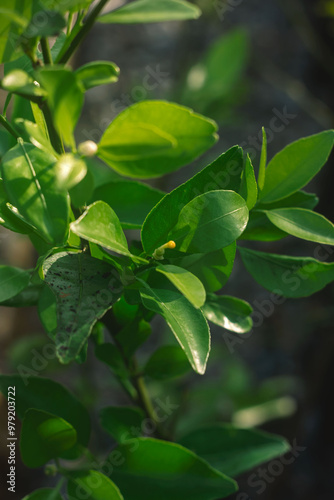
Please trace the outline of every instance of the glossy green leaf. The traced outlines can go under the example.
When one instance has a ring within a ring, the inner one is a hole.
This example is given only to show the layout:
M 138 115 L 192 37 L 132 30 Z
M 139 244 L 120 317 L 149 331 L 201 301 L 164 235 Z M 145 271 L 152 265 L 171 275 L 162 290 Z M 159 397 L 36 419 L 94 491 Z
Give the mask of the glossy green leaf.
M 247 207 L 250 211 L 253 208 L 257 201 L 258 193 L 257 184 L 252 163 L 248 154 L 245 161 L 244 170 L 241 183 L 239 194 L 245 199 Z
M 19 375 L 0 375 L 0 391 L 7 397 L 9 386 L 16 386 L 16 415 L 23 420 L 26 411 L 32 408 L 53 414 L 62 418 L 69 423 L 76 429 L 78 442 L 84 446 L 87 446 L 90 433 L 90 421 L 88 413 L 84 406 L 64 387 L 52 380 L 41 377 L 31 376 L 31 371 L 27 370 L 26 367 L 18 366 Z
M 206 253 L 214 251 L 232 244 L 242 233 L 246 227 L 248 220 L 249 213 L 244 199 L 239 195 L 232 191 L 211 191 L 195 198 L 182 208 L 179 214 L 178 220 L 176 224 L 171 230 L 167 239 L 175 241 L 178 250 L 186 252 L 201 253 Z
M 8 307 L 28 307 L 35 306 L 38 302 L 42 289 L 41 285 L 36 285 L 30 284 L 16 295 L 2 302 L 1 301 L 1 305 Z
M 176 170 L 180 167 L 189 163 L 199 156 L 212 146 L 217 140 L 217 126 L 213 121 L 195 113 L 190 109 L 173 103 L 161 101 L 143 101 L 131 106 L 117 116 L 104 133 L 99 144 L 98 156 L 119 173 L 131 177 L 144 178 L 157 177 Z
M 32 468 L 40 467 L 53 458 L 61 457 L 63 453 L 73 447 L 77 440 L 77 435 L 76 431 L 71 424 L 59 417 L 43 411 L 34 409 L 29 409 L 23 418 L 20 442 L 20 448 L 22 460 L 25 465 Z
M 186 355 L 182 349 L 177 346 L 170 345 L 161 347 L 151 355 L 144 368 L 144 374 L 153 379 L 160 380 L 164 380 L 182 376 L 188 373 L 191 368 Z
M 28 286 L 30 279 L 30 272 L 14 267 L 2 265 L 0 267 L 0 303 L 5 301 L 17 295 Z
M 194 500 L 214 500 L 227 497 L 237 490 L 237 485 L 233 480 L 209 466 L 206 462 L 187 449 L 177 444 L 149 438 L 139 438 L 119 446 L 116 450 L 121 453 L 123 460 L 119 466 L 113 468 L 112 477 L 123 493 L 126 500 L 171 500 L 183 500 L 188 497 Z M 112 454 L 109 459 L 112 465 Z
M 42 86 L 47 91 L 47 102 L 52 114 L 55 126 L 57 130 L 62 136 L 66 144 L 71 146 L 75 145 L 73 136 L 74 130 L 80 116 L 84 99 L 83 92 L 83 88 L 75 74 L 68 69 L 61 66 L 49 66 L 39 70 L 37 77 Z
M 205 302 L 206 297 L 206 293 L 203 285 L 199 279 L 194 275 L 190 272 L 180 267 L 173 265 L 163 265 L 161 264 L 156 267 L 156 271 L 161 273 L 166 276 L 169 281 L 185 296 L 194 307 L 198 308 L 202 307 Z
M 158 283 L 151 286 L 140 279 L 143 286 L 140 291 L 143 304 L 146 308 L 154 312 L 163 316 L 169 326 L 186 354 L 194 370 L 202 375 L 205 371 L 206 365 L 210 349 L 210 332 L 206 321 L 201 311 L 193 307 L 191 303 L 172 286 L 165 277 L 161 276 Z
M 44 127 L 42 128 L 36 123 L 26 120 L 18 118 L 15 123 L 18 128 L 22 133 L 26 134 L 32 144 L 43 151 L 56 157 L 57 155 L 52 146 L 50 142 L 49 138 L 45 133 L 46 131 Z
M 82 216 L 76 221 L 71 224 L 71 231 L 80 237 L 123 255 L 131 256 L 125 236 L 119 220 L 116 214 L 109 205 L 101 201 L 98 201 L 89 206 Z
M 16 93 L 22 96 L 33 97 L 42 97 L 46 95 L 46 92 L 37 85 L 35 83 L 33 79 L 29 74 L 22 70 L 16 69 L 7 74 L 1 81 L 1 87 L 5 90 L 9 92 Z
M 258 177 L 258 181 L 259 195 L 263 189 L 265 181 L 267 162 L 267 138 L 266 131 L 264 127 L 262 127 L 262 144 L 260 160 Z
M 110 205 L 117 215 L 121 223 L 123 228 L 130 229 L 140 228 L 151 209 L 161 200 L 164 195 L 162 191 L 153 188 L 145 184 L 133 181 L 119 181 L 115 182 L 110 182 L 99 187 L 93 193 L 92 201 L 96 201 L 100 200 Z
M 110 265 L 81 252 L 77 253 L 62 252 L 53 255 L 44 261 L 43 268 L 46 283 L 57 297 L 57 328 L 52 335 L 56 344 L 59 360 L 63 363 L 68 363 L 76 358 L 85 344 L 96 321 L 104 315 L 120 297 L 122 289 L 118 272 Z
M 63 500 L 63 497 L 53 488 L 42 488 L 36 490 L 30 494 L 24 497 L 22 500 Z
M 116 64 L 110 62 L 100 61 L 95 61 L 82 66 L 74 72 L 77 77 L 81 82 L 85 89 L 85 90 L 89 90 L 91 88 L 102 85 L 117 82 L 120 70 Z
M 289 196 L 278 201 L 271 203 L 264 203 L 261 199 L 258 203 L 256 207 L 258 209 L 270 210 L 280 208 L 289 208 L 291 207 L 306 208 L 311 210 L 315 208 L 319 201 L 319 198 L 314 194 L 310 193 L 300 190 Z
M 177 223 L 179 215 L 181 209 L 197 196 L 215 190 L 222 189 L 238 191 L 241 180 L 241 175 L 243 168 L 243 161 L 242 150 L 236 146 L 232 148 L 225 153 L 192 178 L 165 196 L 153 209 L 149 214 L 143 225 L 142 236 L 143 247 L 147 254 L 152 254 L 154 250 L 164 244 L 168 241 L 168 235 L 171 230 Z
M 295 298 L 309 296 L 323 288 L 334 280 L 334 263 L 328 263 L 319 261 L 313 258 L 305 257 L 292 257 L 260 252 L 244 248 L 240 248 L 241 257 L 246 268 L 256 281 L 265 288 L 279 295 Z M 318 248 L 316 255 L 323 260 L 329 257 L 324 249 Z M 325 251 L 325 257 L 322 256 Z
M 212 294 L 208 296 L 207 301 L 202 310 L 207 319 L 211 322 L 228 330 L 238 333 L 245 333 L 252 329 L 252 320 L 251 318 L 252 308 L 246 301 L 230 296 L 218 296 Z
M 275 226 L 289 234 L 299 238 L 324 244 L 334 245 L 334 225 L 327 219 L 323 216 L 310 210 L 302 208 L 281 208 L 283 209 L 269 210 L 265 212 L 267 217 Z
M 43 292 L 40 297 L 38 303 L 38 312 L 40 320 L 47 333 L 50 334 L 57 329 L 57 300 L 55 295 L 49 286 L 45 285 Z
M 180 444 L 190 449 L 205 460 L 213 467 L 230 476 L 234 477 L 255 467 L 263 463 L 282 455 L 290 450 L 289 444 L 284 438 L 258 430 L 238 428 L 230 424 L 217 424 L 212 426 L 196 430 L 187 435 L 180 440 Z
M 91 500 L 124 500 L 122 495 L 117 486 L 106 476 L 100 472 L 95 470 L 71 472 L 70 475 L 67 488 L 69 500 L 76 500 L 84 498 Z
M 100 16 L 98 20 L 102 23 L 118 23 L 123 24 L 146 23 L 193 19 L 196 19 L 200 16 L 201 12 L 199 8 L 189 2 L 181 0 L 157 0 L 153 2 L 149 0 L 135 0 L 135 1 L 120 8 L 104 15 Z
M 203 284 L 207 292 L 214 292 L 220 290 L 226 283 L 232 271 L 236 252 L 236 243 L 234 243 L 229 246 L 215 252 L 203 254 L 195 254 L 187 255 L 184 257 L 173 259 L 173 263 L 181 267 L 186 269 L 198 277 Z
M 140 429 L 145 418 L 144 412 L 140 409 L 136 407 L 105 407 L 99 413 L 101 425 L 105 431 L 107 431 L 116 441 L 121 443 L 132 435 L 131 431 L 133 428 Z
M 72 188 L 76 185 L 83 180 L 87 173 L 87 168 L 86 163 L 82 160 L 69 153 L 67 153 L 60 156 L 57 162 L 54 166 L 54 169 L 56 178 L 57 188 L 60 190 L 68 190 Z
M 241 240 L 268 241 L 276 241 L 281 239 L 287 236 L 287 233 L 281 230 L 272 224 L 266 216 L 264 212 L 255 210 L 251 210 L 249 220 L 245 230 L 240 237 Z
M 2 158 L 1 171 L 9 201 L 15 206 L 27 222 L 34 226 L 43 238 L 50 243 L 62 245 L 67 238 L 68 230 L 69 208 L 68 198 L 66 192 L 59 192 L 56 188 L 56 179 L 53 167 L 56 160 L 53 156 L 38 149 L 33 145 L 20 142 L 17 146 L 12 149 Z
M 266 177 L 264 186 L 260 197 L 261 201 L 267 203 L 276 201 L 286 197 L 304 187 L 319 171 L 326 162 L 333 146 L 334 136 L 334 130 L 330 130 L 301 139 L 289 145 L 280 152 L 270 161 L 266 170 Z

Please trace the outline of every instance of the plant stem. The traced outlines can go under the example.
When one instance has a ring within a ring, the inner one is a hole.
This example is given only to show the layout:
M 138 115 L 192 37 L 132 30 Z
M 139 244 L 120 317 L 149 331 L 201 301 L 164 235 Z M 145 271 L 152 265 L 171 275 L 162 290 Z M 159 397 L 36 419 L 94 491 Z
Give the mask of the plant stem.
M 53 147 L 58 154 L 63 154 L 64 152 L 64 147 L 61 139 L 59 135 L 54 126 L 53 121 L 50 110 L 46 103 L 45 103 L 42 108 L 42 109 L 47 127 L 49 134 L 50 140 Z
M 102 10 L 109 0 L 101 0 L 97 5 L 92 11 L 88 17 L 85 23 L 81 29 L 77 34 L 66 51 L 57 63 L 62 64 L 67 63 L 70 58 L 74 53 L 83 40 L 87 35 L 93 26 L 98 16 Z
M 16 139 L 18 139 L 20 137 L 19 135 L 13 127 L 4 116 L 0 114 L 0 124 Z
M 51 52 L 49 44 L 47 38 L 43 37 L 42 37 L 40 41 L 45 66 L 46 65 L 53 65 L 53 61 Z

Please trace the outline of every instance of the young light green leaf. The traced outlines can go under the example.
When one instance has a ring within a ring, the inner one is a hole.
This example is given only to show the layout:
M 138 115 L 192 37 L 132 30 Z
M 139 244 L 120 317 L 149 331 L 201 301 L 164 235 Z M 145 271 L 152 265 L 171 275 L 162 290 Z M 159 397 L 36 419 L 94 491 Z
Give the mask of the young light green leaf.
M 302 239 L 324 244 L 334 245 L 334 225 L 327 219 L 323 216 L 310 210 L 302 208 L 280 208 L 282 209 L 269 210 L 265 211 L 267 217 L 275 226 L 289 234 Z
M 62 418 L 70 424 L 76 429 L 78 442 L 86 447 L 88 443 L 90 432 L 90 421 L 88 413 L 84 406 L 68 392 L 66 388 L 52 380 L 38 376 L 36 377 L 31 375 L 32 370 L 24 366 L 18 366 L 19 375 L 0 375 L 0 390 L 6 398 L 8 394 L 8 386 L 16 386 L 16 415 L 22 420 L 27 410 L 31 408 L 47 412 Z
M 145 375 L 157 380 L 164 380 L 182 376 L 189 372 L 191 369 L 189 362 L 185 353 L 179 346 L 170 345 L 161 347 L 151 355 L 144 368 Z
M 260 285 L 272 292 L 287 297 L 295 298 L 308 296 L 319 291 L 334 280 L 334 263 L 328 263 L 319 261 L 313 258 L 303 257 L 291 257 L 261 252 L 244 248 L 239 248 L 243 262 L 247 270 Z M 323 260 L 323 248 L 317 249 L 317 256 Z M 324 257 L 328 259 L 328 252 Z
M 125 236 L 119 220 L 116 214 L 109 205 L 101 201 L 98 201 L 89 206 L 81 217 L 71 224 L 71 231 L 80 237 L 123 255 L 131 256 Z
M 56 179 L 56 184 L 58 189 L 67 191 L 75 186 L 84 179 L 87 173 L 87 168 L 86 163 L 82 160 L 69 153 L 67 153 L 60 156 L 57 162 L 54 166 L 54 168 Z
M 30 494 L 24 497 L 22 500 L 63 500 L 63 497 L 53 488 L 41 488 L 36 490 Z
M 125 437 L 131 437 L 131 430 L 134 428 L 141 428 L 142 424 L 145 419 L 145 415 L 143 411 L 136 407 L 105 407 L 99 413 L 101 425 L 105 431 L 106 431 L 118 442 L 123 442 Z
M 188 497 L 194 500 L 210 500 L 227 497 L 237 490 L 237 485 L 233 480 L 214 469 L 206 462 L 189 450 L 178 444 L 149 438 L 139 438 L 121 445 L 116 449 L 124 459 L 121 465 L 112 468 L 112 477 L 123 493 L 127 500 L 171 500 L 183 500 Z M 113 464 L 113 455 L 111 454 L 108 460 Z
M 81 82 L 86 91 L 94 87 L 107 84 L 117 82 L 120 70 L 117 65 L 111 62 L 99 61 L 94 61 L 78 68 L 75 72 L 76 76 Z
M 104 184 L 95 189 L 92 197 L 92 201 L 96 201 L 101 200 L 111 206 L 116 213 L 124 229 L 135 229 L 140 228 L 151 209 L 163 198 L 164 193 L 145 184 L 133 181 L 117 181 Z
M 41 467 L 53 458 L 61 457 L 63 453 L 73 447 L 77 441 L 77 433 L 73 426 L 62 418 L 44 411 L 33 409 L 29 409 L 23 418 L 20 442 L 20 450 L 23 463 L 28 467 L 34 468 Z
M 52 114 L 55 126 L 59 134 L 61 134 L 66 144 L 74 147 L 75 145 L 73 134 L 82 109 L 84 98 L 84 90 L 80 82 L 74 73 L 68 68 L 61 66 L 43 67 L 38 73 L 37 77 L 42 86 L 47 91 L 47 102 Z
M 266 174 L 265 183 L 262 191 L 260 197 L 261 202 L 270 203 L 279 200 L 288 196 L 305 186 L 320 170 L 327 160 L 333 146 L 334 136 L 334 130 L 330 130 L 298 140 L 289 145 L 280 152 L 270 161 L 266 170 Z
M 85 344 L 96 321 L 104 315 L 120 297 L 122 289 L 118 272 L 111 265 L 80 252 L 75 253 L 61 252 L 53 255 L 44 261 L 43 268 L 46 283 L 57 297 L 57 328 L 51 335 L 56 344 L 58 358 L 63 363 L 68 363 L 76 358 Z
M 234 477 L 276 457 L 282 455 L 290 450 L 289 444 L 284 438 L 258 430 L 238 428 L 230 424 L 217 424 L 212 426 L 199 429 L 192 432 L 181 439 L 179 443 L 190 449 L 204 459 L 214 468 L 220 470 L 230 476 Z
M 181 0 L 160 0 L 153 2 L 149 0 L 137 0 L 122 7 L 99 17 L 98 21 L 102 23 L 117 23 L 124 24 L 145 23 L 149 23 L 169 21 L 179 20 L 196 19 L 200 16 L 201 12 L 199 8 L 189 2 Z
M 186 269 L 198 277 L 203 284 L 207 292 L 213 292 L 217 291 L 223 287 L 227 281 L 232 271 L 236 252 L 236 243 L 234 242 L 229 246 L 211 253 L 186 255 L 185 257 L 180 257 L 172 260 L 173 264 Z
M 29 283 L 30 279 L 30 272 L 15 267 L 0 265 L 0 303 L 14 297 L 27 287 Z
M 217 126 L 213 121 L 195 113 L 190 109 L 173 103 L 161 101 L 143 101 L 129 107 L 119 115 L 115 119 L 106 130 L 99 144 L 98 156 L 119 173 L 131 177 L 144 178 L 157 177 L 176 170 L 180 167 L 189 163 L 199 156 L 212 146 L 217 140 Z
M 22 133 L 26 134 L 30 141 L 34 146 L 55 157 L 56 159 L 57 155 L 52 146 L 48 137 L 44 134 L 45 128 L 41 127 L 36 123 L 20 118 L 14 121 L 18 128 Z
M 210 332 L 206 321 L 201 311 L 193 307 L 191 303 L 172 286 L 165 277 L 161 276 L 158 283 L 151 286 L 138 278 L 138 280 L 143 286 L 140 291 L 143 304 L 146 308 L 154 312 L 163 316 L 169 326 L 186 354 L 194 370 L 200 374 L 204 374 L 210 349 Z
M 168 194 L 152 209 L 144 223 L 141 235 L 144 249 L 147 254 L 152 254 L 154 250 L 164 244 L 168 241 L 168 235 L 171 230 L 177 223 L 181 209 L 197 196 L 215 190 L 222 189 L 238 191 L 241 180 L 241 175 L 243 168 L 243 161 L 242 150 L 236 146 L 232 148 L 225 153 L 192 178 Z
M 8 62 L 22 55 L 18 42 L 20 36 L 29 22 L 35 7 L 34 3 L 29 0 L 24 0 L 18 3 L 15 3 L 11 0 L 1 0 L 0 19 L 0 63 Z
M 1 81 L 1 87 L 5 90 L 9 92 L 15 93 L 24 97 L 34 98 L 35 97 L 44 97 L 47 93 L 40 86 L 35 83 L 33 79 L 29 74 L 22 70 L 16 69 L 7 74 Z
M 259 194 L 261 193 L 264 187 L 265 181 L 266 172 L 267 160 L 267 138 L 266 131 L 264 127 L 262 127 L 262 144 L 260 160 L 258 176 L 258 184 Z
M 161 264 L 156 267 L 156 271 L 164 274 L 167 278 L 189 301 L 196 309 L 202 307 L 205 302 L 206 297 L 206 293 L 203 285 L 199 279 L 195 275 L 183 268 L 173 265 L 163 265 Z
M 55 174 L 53 168 L 56 159 L 51 155 L 37 149 L 33 145 L 20 142 L 17 146 L 10 150 L 4 157 L 1 164 L 1 171 L 9 201 L 15 206 L 26 221 L 30 224 L 49 242 L 62 245 L 67 236 L 69 212 L 68 198 L 66 193 L 57 191 Z
M 176 224 L 171 230 L 168 236 L 167 240 L 174 240 L 179 251 L 198 253 L 206 253 L 214 251 L 232 244 L 242 233 L 246 227 L 248 220 L 249 213 L 244 199 L 239 195 L 232 191 L 211 191 L 195 198 L 182 208 L 179 214 L 178 220 Z
M 76 500 L 79 498 L 86 498 L 90 500 L 125 500 L 117 486 L 106 476 L 100 472 L 95 470 L 81 471 L 71 472 L 70 474 L 67 488 L 69 500 Z
M 258 193 L 257 185 L 253 166 L 249 154 L 247 154 L 239 193 L 245 200 L 248 208 L 250 210 L 253 208 L 257 201 Z
M 209 321 L 230 331 L 238 333 L 245 333 L 251 330 L 253 323 L 251 318 L 252 308 L 248 303 L 243 300 L 229 296 L 219 296 L 212 294 L 207 297 L 207 301 L 202 309 L 204 314 Z

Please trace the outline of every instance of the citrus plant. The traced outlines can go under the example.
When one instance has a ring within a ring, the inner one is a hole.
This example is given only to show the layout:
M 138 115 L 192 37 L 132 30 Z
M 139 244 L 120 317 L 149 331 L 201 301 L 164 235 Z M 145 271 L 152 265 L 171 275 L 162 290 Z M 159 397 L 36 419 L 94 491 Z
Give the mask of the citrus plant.
M 130 400 L 129 406 L 105 407 L 99 413 L 99 423 L 118 445 L 105 457 L 94 457 L 89 447 L 91 421 L 86 407 L 63 386 L 50 379 L 27 373 L 0 375 L 0 388 L 5 396 L 15 390 L 15 413 L 22 422 L 19 447 L 23 463 L 29 468 L 45 467 L 46 473 L 60 476 L 56 489 L 42 488 L 25 496 L 25 500 L 93 499 L 128 500 L 211 500 L 225 498 L 237 491 L 236 476 L 265 461 L 289 452 L 289 444 L 282 438 L 256 430 L 239 428 L 226 422 L 193 430 L 186 435 L 174 435 L 164 423 L 169 410 L 155 407 L 145 384 L 147 378 L 160 383 L 186 374 L 190 369 L 204 375 L 211 347 L 209 322 L 241 335 L 252 329 L 252 308 L 246 301 L 220 293 L 231 274 L 237 249 L 247 270 L 261 286 L 276 294 L 296 298 L 313 294 L 334 280 L 334 263 L 325 262 L 317 246 L 313 257 L 293 257 L 249 249 L 246 241 L 277 241 L 289 235 L 319 244 L 334 245 L 334 225 L 314 210 L 318 197 L 302 190 L 325 164 L 333 145 L 334 131 L 330 130 L 293 142 L 267 163 L 265 130 L 257 180 L 251 158 L 235 145 L 179 187 L 167 194 L 141 181 L 173 172 L 198 158 L 217 141 L 217 123 L 183 106 L 163 101 L 143 101 L 129 107 L 110 123 L 98 144 L 88 141 L 77 145 L 74 134 L 87 89 L 116 82 L 120 69 L 111 61 L 94 61 L 73 71 L 68 62 L 94 23 L 139 23 L 193 19 L 200 15 L 199 9 L 189 2 L 178 0 L 135 0 L 112 12 L 102 13 L 107 1 L 73 0 L 24 0 L 20 2 L 2 1 L 0 10 L 0 59 L 5 69 L 0 89 L 8 93 L 1 121 L 1 149 L 0 222 L 3 227 L 29 238 L 39 255 L 35 269 L 26 270 L 0 265 L 0 304 L 15 307 L 36 305 L 45 331 L 53 341 L 60 364 L 85 363 L 89 341 L 98 360 L 108 366 Z M 160 315 L 178 342 L 159 347 L 144 366 L 137 365 L 136 352 L 151 334 L 151 321 Z M 130 229 L 141 230 L 141 238 L 129 244 L 124 231 Z M 10 119 L 5 114 L 12 99 L 14 103 Z M 143 430 L 136 437 L 130 432 L 134 427 Z M 9 423 L 9 436 L 13 435 L 15 423 Z M 50 49 L 50 37 L 57 39 Z

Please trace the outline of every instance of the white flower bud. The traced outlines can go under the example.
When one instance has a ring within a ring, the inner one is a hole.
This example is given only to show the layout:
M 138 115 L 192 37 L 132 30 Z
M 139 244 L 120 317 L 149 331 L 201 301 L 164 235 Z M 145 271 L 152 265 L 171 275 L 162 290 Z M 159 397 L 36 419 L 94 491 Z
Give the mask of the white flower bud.
M 91 157 L 96 155 L 98 148 L 97 144 L 94 142 L 90 140 L 89 140 L 79 144 L 78 149 L 79 154 L 83 155 L 84 156 Z

